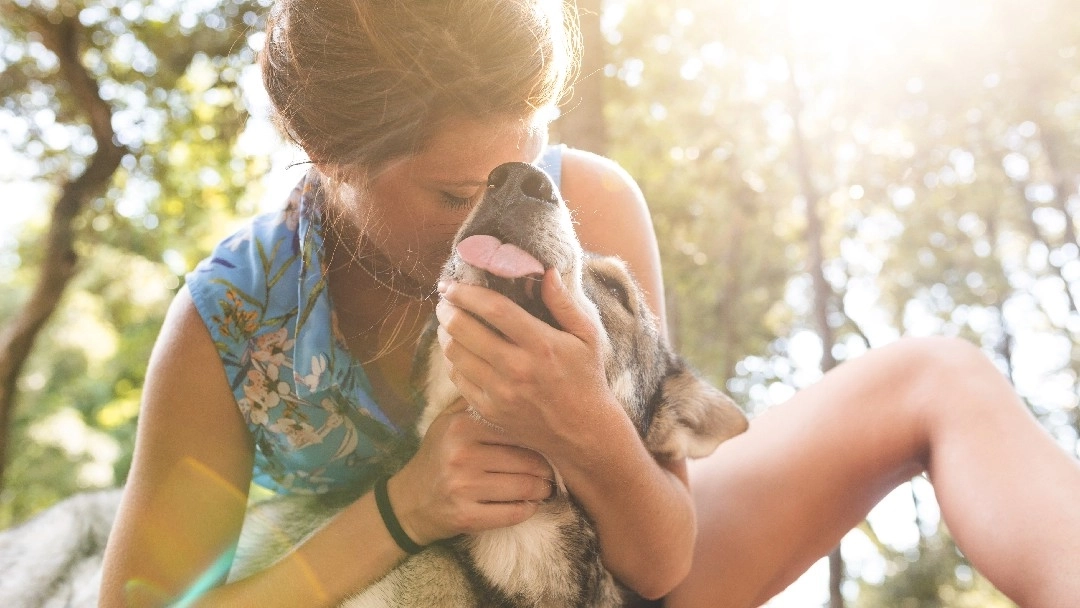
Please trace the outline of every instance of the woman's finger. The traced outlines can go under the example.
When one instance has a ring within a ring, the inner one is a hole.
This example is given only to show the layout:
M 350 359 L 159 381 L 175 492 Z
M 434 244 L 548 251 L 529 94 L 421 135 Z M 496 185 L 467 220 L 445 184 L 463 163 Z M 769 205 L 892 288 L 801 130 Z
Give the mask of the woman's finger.
M 565 333 L 570 333 L 589 345 L 596 342 L 596 327 L 599 321 L 589 316 L 578 304 L 573 298 L 571 293 L 567 288 L 559 272 L 553 268 L 549 268 L 544 275 L 540 290 L 542 300 L 554 319 Z
M 447 330 L 441 326 L 437 330 L 441 347 L 449 362 L 448 376 L 468 404 L 480 410 L 485 410 L 489 399 L 483 386 L 488 386 L 491 378 L 498 375 L 489 362 L 481 358 L 452 338 Z
M 554 476 L 553 471 L 546 458 L 537 452 L 524 447 L 491 442 L 504 440 L 499 432 L 492 429 L 485 429 L 492 434 L 500 435 L 481 444 L 477 448 L 477 456 L 485 473 L 499 474 L 523 475 L 551 480 Z
M 541 502 L 549 498 L 552 494 L 553 482 L 547 479 L 530 475 L 498 473 L 489 473 L 486 477 L 484 488 L 484 496 L 477 501 L 481 503 L 499 503 L 524 501 L 531 502 Z
M 527 348 L 539 342 L 550 341 L 557 330 L 536 318 L 504 295 L 485 287 L 456 283 L 450 283 L 443 295 L 443 299 L 458 308 L 484 320 L 489 326 L 488 331 L 490 336 Z M 488 343 L 473 345 L 477 348 L 487 348 Z M 474 318 L 481 327 L 485 326 Z M 490 328 L 494 328 L 498 333 L 493 332 Z
M 513 345 L 466 310 L 447 300 L 441 300 L 436 307 L 436 315 L 439 322 L 440 342 L 445 354 L 450 339 L 470 352 L 487 361 L 497 361 L 510 355 Z
M 475 511 L 460 525 L 461 533 L 477 533 L 492 529 L 509 527 L 524 522 L 535 514 L 539 508 L 539 501 L 512 501 L 510 502 L 492 502 L 476 505 Z

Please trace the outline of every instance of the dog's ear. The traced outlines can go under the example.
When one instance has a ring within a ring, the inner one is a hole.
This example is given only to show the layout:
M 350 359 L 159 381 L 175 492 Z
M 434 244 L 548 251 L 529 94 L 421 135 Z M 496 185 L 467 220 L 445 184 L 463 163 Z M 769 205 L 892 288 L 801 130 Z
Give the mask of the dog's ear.
M 681 361 L 677 360 L 663 382 L 659 398 L 646 440 L 646 446 L 658 459 L 699 458 L 711 454 L 720 443 L 745 431 L 749 423 L 739 407 L 724 393 L 698 376 Z

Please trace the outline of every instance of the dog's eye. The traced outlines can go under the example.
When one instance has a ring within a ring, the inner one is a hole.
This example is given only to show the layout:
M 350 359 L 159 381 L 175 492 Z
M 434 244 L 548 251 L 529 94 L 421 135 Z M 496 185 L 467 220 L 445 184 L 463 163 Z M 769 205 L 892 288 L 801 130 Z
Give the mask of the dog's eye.
M 623 283 L 616 278 L 598 272 L 598 277 L 603 288 L 613 295 L 627 311 L 632 312 L 632 308 L 629 293 Z

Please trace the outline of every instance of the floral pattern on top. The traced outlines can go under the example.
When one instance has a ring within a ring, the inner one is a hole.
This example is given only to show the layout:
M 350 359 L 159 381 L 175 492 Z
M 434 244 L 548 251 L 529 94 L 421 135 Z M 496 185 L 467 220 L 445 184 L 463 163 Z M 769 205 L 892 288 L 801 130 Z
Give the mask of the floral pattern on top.
M 282 211 L 260 215 L 221 244 L 187 276 L 189 290 L 218 350 L 238 406 L 257 445 L 254 482 L 279 492 L 321 493 L 360 482 L 372 471 L 365 464 L 389 451 L 400 433 L 370 397 L 371 387 L 363 369 L 331 331 L 332 313 L 321 256 L 323 241 L 319 183 L 313 173 L 305 176 L 292 192 Z
M 371 386 L 363 368 L 338 337 L 322 259 L 323 223 L 320 186 L 316 173 L 309 172 L 292 191 L 283 210 L 259 215 L 225 240 L 186 277 L 196 307 L 210 333 L 219 354 L 239 408 L 256 445 L 254 482 L 280 493 L 323 493 L 369 482 L 377 470 L 374 464 L 391 452 L 403 435 L 371 398 Z M 538 163 L 559 183 L 562 147 L 548 147 Z

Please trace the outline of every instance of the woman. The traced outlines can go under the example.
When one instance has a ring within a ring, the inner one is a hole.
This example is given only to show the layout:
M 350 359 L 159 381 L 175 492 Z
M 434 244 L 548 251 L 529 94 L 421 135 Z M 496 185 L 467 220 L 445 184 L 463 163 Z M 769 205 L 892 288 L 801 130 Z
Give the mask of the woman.
M 1075 548 L 1080 546 L 1080 470 L 1027 415 L 1000 375 L 973 347 L 951 340 L 904 341 L 847 363 L 699 463 L 657 462 L 646 452 L 604 382 L 582 312 L 567 300 L 554 272 L 545 276 L 540 293 L 564 331 L 546 326 L 492 291 L 465 285 L 434 285 L 454 231 L 484 190 L 488 171 L 506 161 L 538 162 L 557 178 L 586 248 L 626 259 L 662 320 L 663 296 L 657 249 L 645 203 L 632 179 L 608 161 L 585 153 L 546 147 L 546 109 L 556 104 L 573 73 L 574 31 L 558 2 L 479 0 L 392 2 L 283 0 L 268 23 L 262 70 L 282 130 L 305 150 L 314 164 L 281 213 L 262 217 L 226 241 L 194 271 L 172 306 L 151 360 L 132 471 L 105 561 L 102 605 L 330 605 L 371 583 L 405 557 L 404 546 L 525 521 L 549 493 L 553 465 L 598 526 L 606 566 L 631 589 L 672 606 L 752 606 L 776 593 L 831 547 L 890 489 L 921 471 L 930 471 L 950 529 L 979 569 L 1024 606 L 1061 606 L 1080 598 Z M 433 423 L 415 456 L 387 483 L 387 497 L 400 526 L 396 541 L 371 494 L 364 495 L 282 561 L 247 579 L 222 585 L 252 480 L 278 491 L 327 491 L 366 477 L 368 460 L 387 449 L 418 414 L 406 391 L 412 344 L 430 313 L 437 313 L 453 379 L 466 399 Z M 463 413 L 467 403 L 506 431 L 497 433 Z

